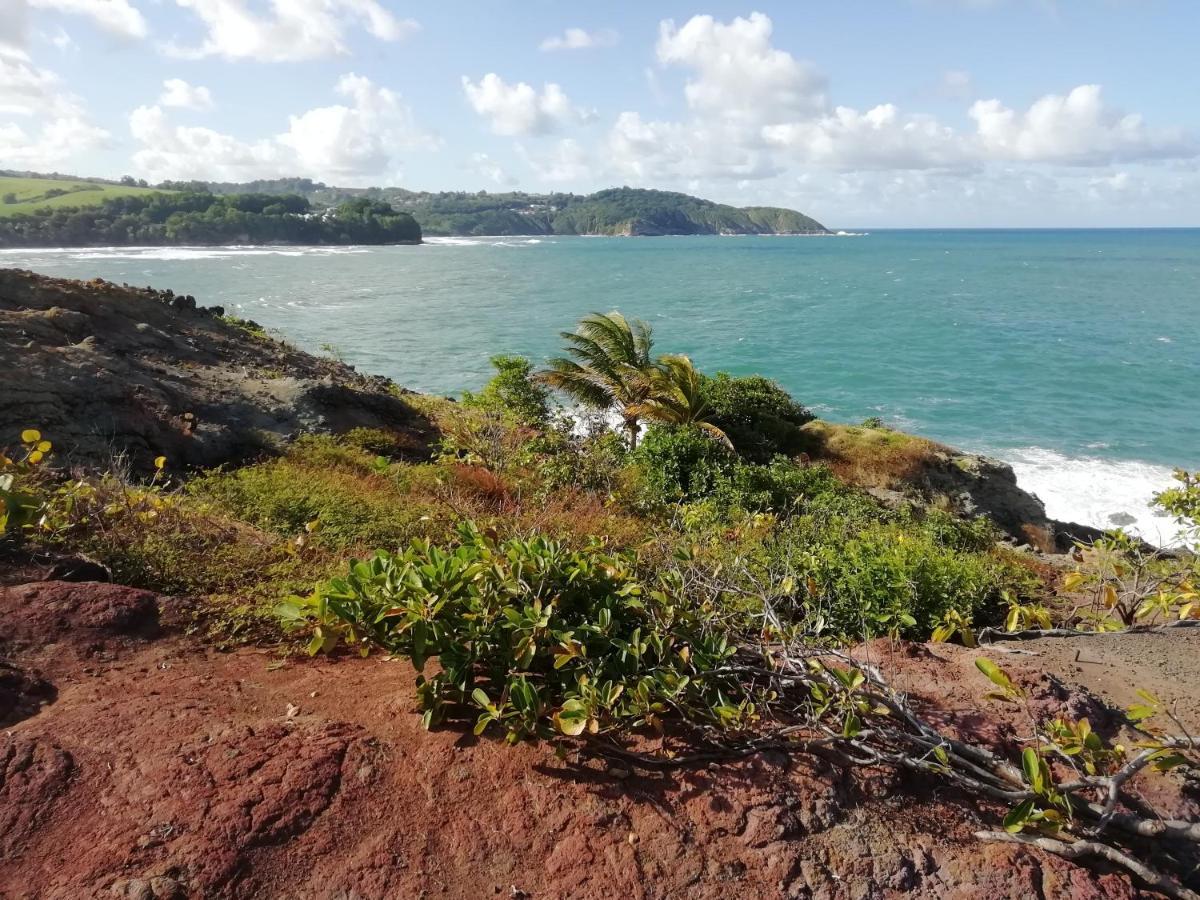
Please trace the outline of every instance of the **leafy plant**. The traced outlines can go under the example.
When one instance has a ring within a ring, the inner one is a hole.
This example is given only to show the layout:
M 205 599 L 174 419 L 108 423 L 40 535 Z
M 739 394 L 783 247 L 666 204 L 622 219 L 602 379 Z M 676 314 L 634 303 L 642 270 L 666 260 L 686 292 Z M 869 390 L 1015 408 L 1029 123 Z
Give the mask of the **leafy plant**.
M 714 376 L 704 378 L 701 387 L 701 398 L 710 410 L 707 419 L 726 434 L 739 454 L 751 462 L 768 463 L 777 455 L 793 456 L 802 452 L 806 445 L 801 427 L 813 419 L 813 415 L 775 382 L 762 376 L 735 377 L 722 371 Z
M 335 636 L 410 659 L 418 673 L 418 694 L 426 727 L 435 725 L 454 709 L 472 705 L 478 709 L 477 733 L 497 725 L 509 740 L 600 732 L 616 726 L 653 726 L 670 710 L 686 710 L 694 719 L 728 727 L 746 716 L 746 690 L 717 670 L 735 652 L 726 635 L 711 627 L 715 612 L 686 601 L 678 578 L 668 573 L 649 583 L 636 576 L 633 558 L 592 545 L 578 551 L 543 537 L 504 540 L 465 522 L 458 547 L 444 549 L 423 540 L 398 553 L 378 553 L 370 559 L 351 563 L 348 573 L 321 586 L 313 596 L 282 605 L 278 613 L 288 624 L 309 623 L 314 629 L 311 652 L 331 650 Z M 426 662 L 438 658 L 439 672 L 425 675 Z
M 13 453 L 19 458 L 14 460 L 5 453 L 0 453 L 0 539 L 18 537 L 40 519 L 46 504 L 46 498 L 43 492 L 31 483 L 31 476 L 52 450 L 51 442 L 43 439 L 38 429 L 27 429 L 21 432 L 19 449 Z
M 492 357 L 490 361 L 497 373 L 478 394 L 464 393 L 463 403 L 497 415 L 521 425 L 543 427 L 548 423 L 550 417 L 549 394 L 545 387 L 533 378 L 533 364 L 522 356 L 498 355 Z

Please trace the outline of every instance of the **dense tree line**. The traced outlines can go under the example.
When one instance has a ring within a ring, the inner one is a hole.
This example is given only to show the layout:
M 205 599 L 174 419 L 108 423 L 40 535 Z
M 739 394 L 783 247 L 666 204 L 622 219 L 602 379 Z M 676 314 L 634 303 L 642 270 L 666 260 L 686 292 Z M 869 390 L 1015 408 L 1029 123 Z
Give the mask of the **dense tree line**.
M 113 198 L 94 206 L 49 208 L 0 219 L 0 246 L 16 247 L 223 244 L 378 244 L 415 243 L 421 240 L 421 228 L 410 214 L 394 210 L 389 204 L 364 198 L 348 200 L 328 210 L 315 211 L 306 198 L 295 194 L 276 195 L 260 193 L 219 195 L 196 191 Z

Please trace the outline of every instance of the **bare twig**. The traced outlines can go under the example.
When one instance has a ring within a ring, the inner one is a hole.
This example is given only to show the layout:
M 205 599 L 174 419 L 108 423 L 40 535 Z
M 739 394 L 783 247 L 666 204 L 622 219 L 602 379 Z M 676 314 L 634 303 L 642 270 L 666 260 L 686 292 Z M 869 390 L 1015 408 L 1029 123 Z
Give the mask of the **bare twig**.
M 1125 869 L 1136 876 L 1147 886 L 1177 900 L 1200 900 L 1200 895 L 1116 848 L 1096 841 L 1079 841 L 1069 842 L 1047 837 L 992 831 L 982 831 L 975 834 L 979 840 L 1012 843 L 1039 849 L 1073 861 L 1088 857 L 1099 857 Z

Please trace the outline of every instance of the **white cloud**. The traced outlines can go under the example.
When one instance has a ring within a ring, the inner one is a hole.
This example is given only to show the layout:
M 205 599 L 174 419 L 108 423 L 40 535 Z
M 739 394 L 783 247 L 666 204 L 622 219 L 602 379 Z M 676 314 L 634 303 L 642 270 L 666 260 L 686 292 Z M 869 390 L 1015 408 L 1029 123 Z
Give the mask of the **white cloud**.
M 956 100 L 968 100 L 974 95 L 975 89 L 973 79 L 970 73 L 964 70 L 953 69 L 944 71 L 941 76 L 939 86 L 939 92 L 945 97 Z
M 517 183 L 517 179 L 511 175 L 497 162 L 486 153 L 476 152 L 471 155 L 468 167 L 469 170 L 481 176 L 498 185 L 510 186 Z
M 89 151 L 108 144 L 109 133 L 91 124 L 80 116 L 63 116 L 46 120 L 37 131 L 31 134 L 15 123 L 0 125 L 0 157 L 6 165 L 16 169 L 53 170 Z
M 1064 96 L 1049 94 L 1036 101 L 1025 113 L 1019 114 L 996 100 L 977 101 L 968 112 L 976 124 L 978 141 L 983 155 L 988 158 L 1084 166 L 1103 165 L 1111 162 L 1192 156 L 1200 151 L 1196 143 L 1178 129 L 1159 130 L 1148 127 L 1140 115 L 1122 113 L 1104 106 L 1100 85 L 1080 85 Z
M 54 32 L 46 37 L 60 52 L 65 52 L 78 50 L 78 46 L 68 32 L 60 26 Z
M 690 182 L 698 179 L 747 182 L 769 179 L 789 170 L 974 173 L 1005 163 L 1074 167 L 1195 156 L 1200 148 L 1179 130 L 1155 130 L 1136 115 L 1126 115 L 1104 106 L 1098 86 L 1080 86 L 1065 96 L 1047 95 L 1019 113 L 994 100 L 976 102 L 967 112 L 971 127 L 955 127 L 926 114 L 902 111 L 895 103 L 881 103 L 864 111 L 830 104 L 826 79 L 817 71 L 771 43 L 772 21 L 758 13 L 723 24 L 710 16 L 695 16 L 681 27 L 670 21 L 661 22 L 657 50 L 659 64 L 689 69 L 684 92 L 690 115 L 681 121 L 647 121 L 635 110 L 620 113 L 597 157 L 605 173 L 637 183 Z M 965 98 L 972 87 L 968 72 L 948 72 L 942 87 Z
M 65 98 L 59 78 L 53 72 L 35 66 L 24 52 L 6 46 L 0 48 L 0 114 L 31 116 L 64 105 Z M 71 102 L 69 112 L 76 111 L 75 104 Z
M 209 88 L 201 86 L 194 86 L 183 80 L 175 78 L 163 82 L 164 89 L 158 101 L 162 106 L 200 110 L 206 110 L 213 108 L 213 102 Z
M 477 84 L 464 75 L 461 82 L 468 101 L 477 114 L 490 120 L 493 132 L 500 135 L 526 135 L 550 133 L 568 122 L 586 120 L 588 114 L 574 107 L 559 85 L 552 83 L 545 84 L 541 92 L 525 82 L 510 85 L 495 73 L 488 73 Z
M 664 65 L 681 65 L 692 69 L 696 75 L 687 82 L 685 93 L 689 106 L 699 114 L 764 122 L 778 122 L 825 111 L 826 78 L 812 67 L 771 44 L 772 21 L 762 13 L 753 13 L 747 18 L 737 17 L 727 25 L 708 15 L 694 16 L 680 29 L 670 19 L 661 23 L 657 51 L 658 60 Z
M 27 13 L 26 0 L 0 0 L 0 52 L 6 52 L 11 54 L 23 53 L 27 45 Z
M 428 147 L 435 145 L 434 140 L 415 126 L 408 109 L 393 91 L 375 86 L 365 77 L 349 74 L 341 78 L 336 89 L 338 93 L 352 100 L 353 106 L 337 105 L 310 110 L 299 116 L 291 116 L 289 132 L 279 137 L 279 142 L 294 152 L 301 171 L 322 173 L 322 178 L 354 180 L 388 171 L 395 149 L 421 146 Z
M 785 152 L 792 161 L 844 170 L 857 169 L 895 169 L 970 168 L 977 165 L 965 147 L 962 136 L 929 116 L 916 115 L 904 116 L 893 104 L 882 104 L 863 113 L 848 107 L 837 107 L 832 114 L 809 120 L 764 127 L 762 134 L 768 144 Z
M 420 28 L 412 19 L 398 19 L 376 0 L 272 0 L 270 16 L 258 16 L 248 8 L 245 0 L 176 0 L 179 6 L 192 10 L 206 26 L 207 33 L 202 43 L 195 47 L 181 47 L 173 43 L 164 47 L 168 54 L 184 58 L 220 57 L 232 60 L 248 59 L 269 62 L 302 61 L 347 54 L 346 31 L 351 23 L 358 23 L 377 39 L 397 42 Z
M 582 28 L 572 27 L 566 29 L 563 34 L 548 37 L 541 42 L 540 49 L 544 51 L 583 49 L 614 46 L 618 40 L 618 35 L 616 31 L 611 29 L 601 29 L 592 33 Z
M 303 175 L 347 185 L 363 183 L 395 174 L 397 149 L 432 146 L 435 140 L 414 126 L 410 112 L 393 91 L 375 85 L 365 77 L 349 74 L 340 79 L 335 90 L 350 103 L 312 109 L 290 117 L 288 131 L 272 137 L 246 141 L 207 128 L 172 125 L 160 105 L 138 107 L 130 116 L 130 132 L 141 147 L 132 158 L 139 173 L 152 180 L 175 179 L 250 180 L 257 178 Z
M 549 152 L 533 153 L 522 145 L 517 145 L 517 152 L 535 172 L 540 178 L 548 182 L 577 186 L 591 180 L 596 171 L 589 153 L 585 149 L 576 139 L 565 138 L 557 141 Z
M 685 123 L 643 120 L 637 112 L 620 113 L 609 133 L 604 148 L 603 159 L 615 177 L 634 183 L 653 184 L 664 180 L 708 178 L 731 179 L 758 179 L 772 177 L 781 171 L 758 144 L 742 140 L 743 132 L 739 126 L 720 121 L 696 121 Z
M 105 145 L 109 136 L 107 132 L 88 121 L 79 98 L 66 89 L 56 73 L 36 66 L 23 49 L 11 43 L 0 43 L 0 116 L 20 117 L 21 121 L 0 121 L 0 166 L 24 169 L 55 169 L 89 151 Z
M 130 39 L 141 39 L 148 35 L 148 27 L 142 13 L 126 0 L 27 0 L 32 7 L 59 11 L 64 13 L 80 15 L 90 18 L 103 29 L 117 36 Z

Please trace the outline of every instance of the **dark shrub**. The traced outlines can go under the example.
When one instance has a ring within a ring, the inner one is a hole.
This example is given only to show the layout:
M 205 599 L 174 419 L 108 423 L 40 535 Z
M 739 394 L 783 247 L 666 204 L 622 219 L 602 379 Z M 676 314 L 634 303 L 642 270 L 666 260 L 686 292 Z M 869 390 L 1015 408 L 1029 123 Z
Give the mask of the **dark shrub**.
M 735 377 L 719 372 L 715 377 L 705 379 L 701 394 L 712 411 L 708 419 L 725 432 L 741 456 L 753 462 L 768 463 L 777 454 L 791 456 L 803 452 L 804 443 L 800 428 L 815 417 L 775 382 L 762 376 Z

